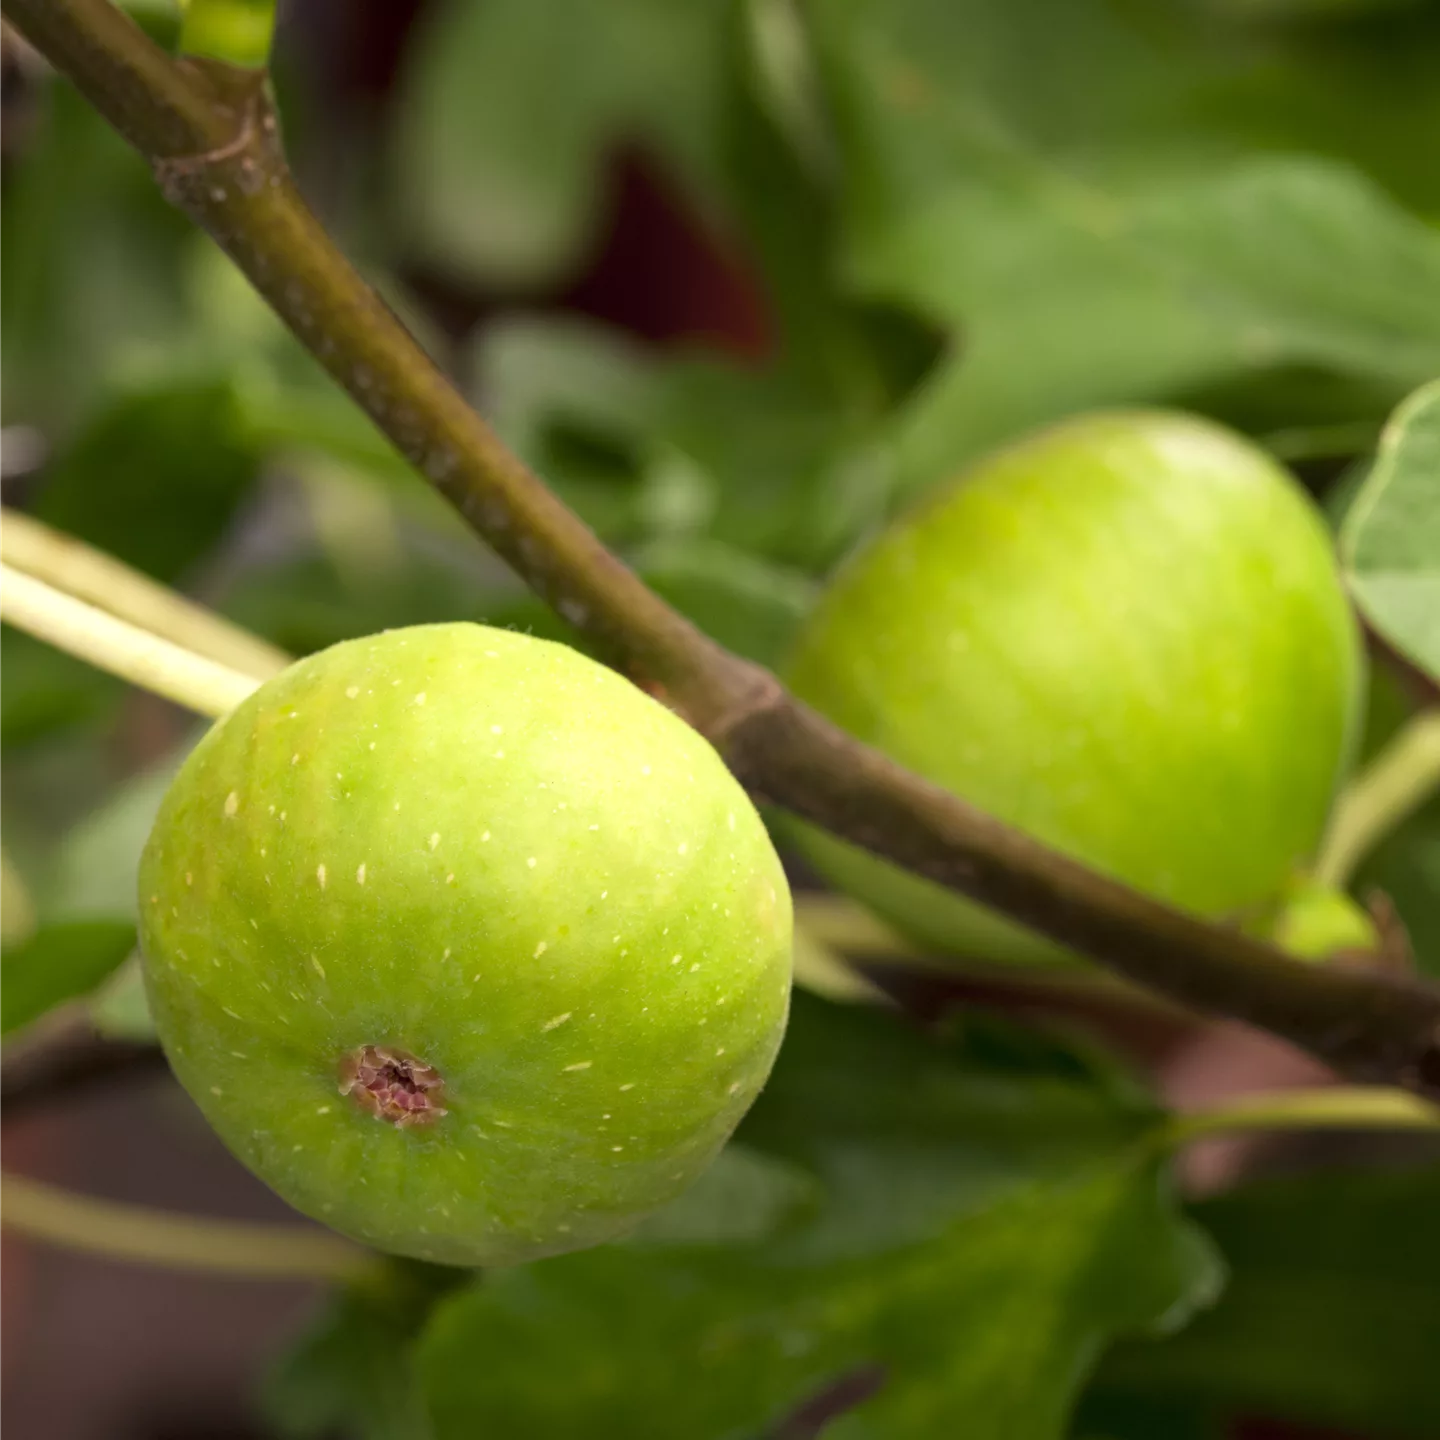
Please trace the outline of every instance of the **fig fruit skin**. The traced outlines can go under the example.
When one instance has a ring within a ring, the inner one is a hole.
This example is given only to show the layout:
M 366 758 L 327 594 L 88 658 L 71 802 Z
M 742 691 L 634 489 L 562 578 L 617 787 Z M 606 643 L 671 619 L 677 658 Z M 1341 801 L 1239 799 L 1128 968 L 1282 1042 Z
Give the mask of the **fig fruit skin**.
M 1381 953 L 1384 941 L 1372 917 L 1347 893 L 1306 881 L 1294 889 L 1270 927 L 1269 938 L 1277 945 L 1299 958 L 1322 962 L 1341 956 L 1375 956 Z
M 964 799 L 1097 869 L 1179 907 L 1210 917 L 1239 915 L 1274 901 L 1312 856 L 1351 754 L 1359 721 L 1364 654 L 1323 521 L 1297 482 L 1262 451 L 1222 426 L 1180 412 L 1091 413 L 1059 424 L 996 453 L 923 502 L 842 565 L 801 630 L 787 669 L 792 690 L 849 732 Z M 797 841 L 824 876 L 937 953 L 1020 963 L 1074 963 L 1074 955 L 1036 933 L 809 826 L 796 826 Z
M 791 911 L 788 885 L 760 817 L 712 748 L 678 718 L 619 676 L 564 646 L 475 624 L 422 626 L 343 643 L 291 666 L 217 724 L 189 757 L 164 801 L 142 859 L 139 891 L 147 992 L 164 1049 L 178 1078 L 233 1153 L 297 1209 L 377 1249 L 453 1265 L 505 1265 L 606 1241 L 681 1191 L 705 1169 L 763 1085 L 783 1035 L 790 989 Z M 373 1067 L 395 1057 L 414 1065 L 400 1099 L 424 1091 L 417 1115 L 388 1111 Z

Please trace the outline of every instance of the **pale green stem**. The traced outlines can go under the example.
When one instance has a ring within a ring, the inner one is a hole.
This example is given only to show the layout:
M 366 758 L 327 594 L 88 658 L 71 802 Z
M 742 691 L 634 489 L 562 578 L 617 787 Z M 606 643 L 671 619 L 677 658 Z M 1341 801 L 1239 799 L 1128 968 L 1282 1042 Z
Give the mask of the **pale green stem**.
M 844 956 L 811 931 L 797 913 L 793 936 L 793 975 L 795 984 L 824 998 L 843 1003 L 888 1003 L 888 996 L 848 962 Z
M 0 1178 L 0 1224 L 27 1237 L 111 1259 L 241 1278 L 340 1281 L 358 1279 L 374 1266 L 376 1258 L 362 1248 L 320 1229 L 214 1220 L 84 1197 L 36 1180 L 7 1173 Z
M 201 56 L 243 67 L 258 69 L 266 65 L 275 27 L 276 0 L 182 0 L 183 19 L 179 47 L 182 54 Z
M 77 599 L 89 603 L 193 653 L 264 681 L 291 663 L 288 655 L 118 560 L 32 518 L 8 509 L 0 509 L 0 561 Z
M 229 712 L 258 687 L 258 680 L 210 661 L 61 592 L 38 580 L 0 563 L 0 619 L 91 664 L 207 717 L 217 718 Z
M 1431 709 L 1414 718 L 1351 783 L 1339 800 L 1314 876 L 1325 885 L 1341 888 L 1347 883 L 1361 859 L 1385 835 L 1427 800 L 1440 786 L 1440 710 Z
M 928 958 L 923 950 L 899 934 L 858 903 L 844 896 L 831 893 L 808 892 L 795 896 L 795 915 L 817 941 L 835 949 L 881 960 L 887 959 L 923 962 Z
M 1162 1148 L 1176 1148 L 1211 1135 L 1258 1130 L 1283 1129 L 1440 1129 L 1440 1109 L 1408 1092 L 1388 1087 L 1336 1087 L 1258 1094 L 1215 1109 L 1171 1117 L 1158 1136 Z

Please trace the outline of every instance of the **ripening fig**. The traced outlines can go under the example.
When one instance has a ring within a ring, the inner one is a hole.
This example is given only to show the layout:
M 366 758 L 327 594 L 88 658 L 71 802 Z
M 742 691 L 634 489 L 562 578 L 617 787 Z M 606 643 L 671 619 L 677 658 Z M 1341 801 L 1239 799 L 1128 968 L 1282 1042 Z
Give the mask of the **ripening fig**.
M 616 674 L 562 645 L 470 624 L 421 626 L 344 643 L 290 667 L 217 724 L 187 760 L 163 804 L 141 864 L 140 893 L 147 990 L 165 1050 L 180 1081 L 236 1156 L 298 1209 L 378 1249 L 456 1265 L 503 1265 L 605 1241 L 678 1193 L 706 1167 L 763 1085 L 781 1039 L 789 997 L 791 914 L 788 886 L 759 816 L 713 750 L 681 721 Z
M 848 731 L 979 807 L 1108 874 L 1178 906 L 1212 917 L 1243 915 L 1273 905 L 1315 851 L 1356 730 L 1363 654 L 1322 519 L 1294 479 L 1245 439 L 1197 417 L 1167 412 L 1098 413 L 1067 421 L 991 456 L 894 525 L 842 567 L 803 629 L 788 670 L 793 690 Z M 970 902 L 809 828 L 801 842 L 823 873 L 927 945 L 976 958 L 1052 962 L 1068 958 L 1058 947 Z

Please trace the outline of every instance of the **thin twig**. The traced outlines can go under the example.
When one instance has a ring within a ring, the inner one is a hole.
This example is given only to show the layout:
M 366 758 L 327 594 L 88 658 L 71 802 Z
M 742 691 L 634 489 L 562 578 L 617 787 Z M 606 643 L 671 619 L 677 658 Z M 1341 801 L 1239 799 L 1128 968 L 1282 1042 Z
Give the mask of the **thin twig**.
M 1440 709 L 1432 709 L 1411 719 L 1365 770 L 1352 781 L 1337 805 L 1328 836 L 1316 866 L 1315 878 L 1328 885 L 1342 889 L 1370 848 L 1440 789 Z
M 263 681 L 288 665 L 290 659 L 281 651 L 109 555 L 7 507 L 0 510 L 0 560 L 15 569 L 196 654 Z
M 243 1279 L 344 1281 L 358 1279 L 375 1266 L 374 1255 L 321 1229 L 212 1220 L 85 1197 L 39 1181 L 8 1173 L 0 1177 L 0 1219 L 5 1227 L 30 1238 L 110 1259 Z
M 247 72 L 169 56 L 107 0 L 4 0 L 5 11 L 26 36 L 150 162 L 165 194 L 222 246 L 291 329 L 409 459 L 531 586 L 650 692 L 666 700 L 712 741 L 751 791 L 921 875 L 965 893 L 1185 1004 L 1255 1023 L 1306 1048 L 1356 1079 L 1398 1083 L 1440 1094 L 1440 990 L 1412 978 L 1296 963 L 1268 945 L 1168 909 L 1047 849 L 863 746 L 796 701 L 763 669 L 729 654 L 647 589 L 493 434 L 339 250 L 302 200 L 285 165 L 263 80 Z
M 257 689 L 260 681 L 215 663 L 74 598 L 0 562 L 0 619 L 105 670 L 208 717 L 220 717 Z

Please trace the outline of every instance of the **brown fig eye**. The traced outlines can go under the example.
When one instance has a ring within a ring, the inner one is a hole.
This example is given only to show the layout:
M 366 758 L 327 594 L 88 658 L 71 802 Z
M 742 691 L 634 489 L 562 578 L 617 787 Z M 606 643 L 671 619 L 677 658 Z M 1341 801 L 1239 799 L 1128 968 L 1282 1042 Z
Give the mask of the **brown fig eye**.
M 348 1095 L 366 1112 L 397 1126 L 429 1125 L 445 1115 L 443 1080 L 436 1069 L 402 1050 L 384 1046 L 367 1045 L 345 1055 L 340 1063 L 340 1094 Z

